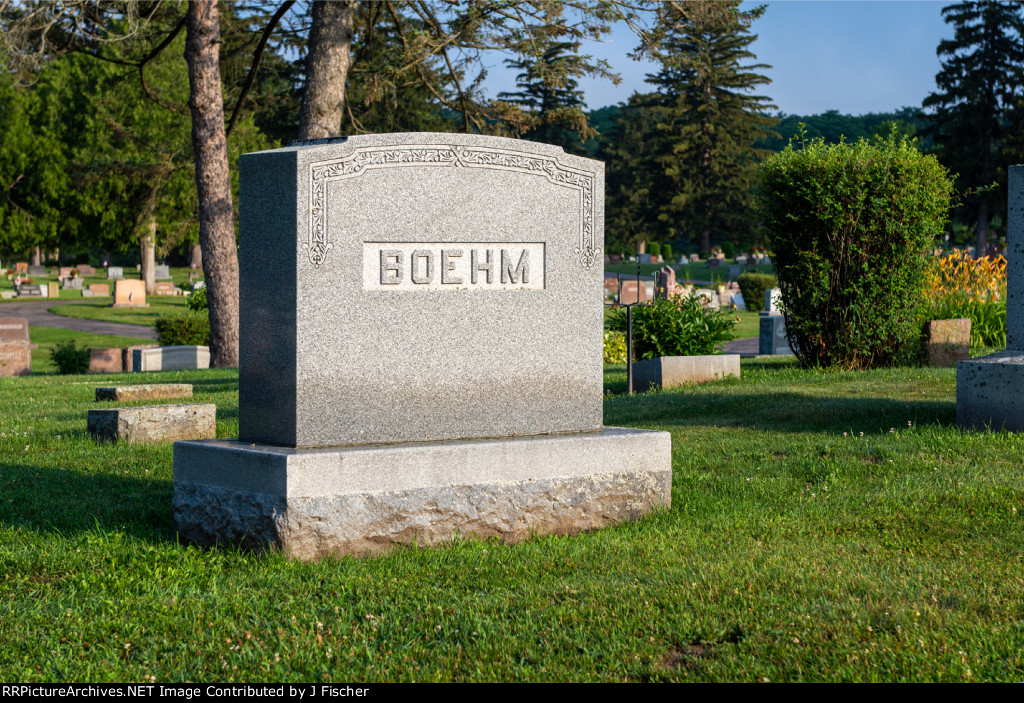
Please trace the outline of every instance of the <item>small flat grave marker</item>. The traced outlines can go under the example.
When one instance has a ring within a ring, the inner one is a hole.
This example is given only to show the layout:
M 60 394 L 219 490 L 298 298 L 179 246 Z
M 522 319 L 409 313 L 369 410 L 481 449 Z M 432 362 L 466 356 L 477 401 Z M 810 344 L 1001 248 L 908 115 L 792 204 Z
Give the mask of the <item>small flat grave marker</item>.
M 208 369 L 210 360 L 209 347 L 181 345 L 146 348 L 135 348 L 133 352 L 133 370 L 138 372 L 149 371 Z

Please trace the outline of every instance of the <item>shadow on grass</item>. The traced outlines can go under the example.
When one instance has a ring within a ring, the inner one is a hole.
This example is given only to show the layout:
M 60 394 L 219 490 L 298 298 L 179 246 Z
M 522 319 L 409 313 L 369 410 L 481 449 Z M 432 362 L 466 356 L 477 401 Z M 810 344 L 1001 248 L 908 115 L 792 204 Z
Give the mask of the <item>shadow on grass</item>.
M 605 425 L 622 424 L 737 427 L 769 432 L 795 432 L 846 431 L 887 433 L 892 428 L 906 428 L 908 421 L 917 426 L 928 425 L 955 426 L 956 409 L 953 401 L 909 400 L 894 398 L 832 397 L 785 391 L 771 393 L 747 392 L 663 392 L 605 398 Z M 742 387 L 728 386 L 730 391 Z
M 15 528 L 19 527 L 68 535 L 97 529 L 122 531 L 131 536 L 154 543 L 172 541 L 175 536 L 172 519 L 172 485 L 170 481 L 104 473 L 88 473 L 67 469 L 58 469 L 0 461 L 0 525 Z

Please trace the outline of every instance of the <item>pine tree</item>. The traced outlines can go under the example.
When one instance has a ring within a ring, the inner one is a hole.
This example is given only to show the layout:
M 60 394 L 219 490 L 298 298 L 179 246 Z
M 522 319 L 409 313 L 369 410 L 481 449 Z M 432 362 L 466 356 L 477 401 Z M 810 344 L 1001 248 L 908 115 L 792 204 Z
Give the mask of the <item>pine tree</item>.
M 524 139 L 558 145 L 568 152 L 582 155 L 586 153 L 583 142 L 592 134 L 583 111 L 585 103 L 574 76 L 576 72 L 576 53 L 579 47 L 579 42 L 555 42 L 546 47 L 539 58 L 505 59 L 506 66 L 522 71 L 516 77 L 517 91 L 499 93 L 498 99 L 521 108 L 531 119 L 532 125 L 521 134 Z
M 742 65 L 746 60 L 756 58 L 748 48 L 757 36 L 749 33 L 750 24 L 764 13 L 764 6 L 740 11 L 739 0 L 724 2 L 665 3 L 654 38 L 660 48 L 650 53 L 662 63 L 662 70 L 646 79 L 658 90 L 650 99 L 651 106 L 661 108 L 659 128 L 667 144 L 658 160 L 666 191 L 659 216 L 666 229 L 667 238 L 686 238 L 696 241 L 703 252 L 709 250 L 712 233 L 721 239 L 747 235 L 755 226 L 751 198 L 758 163 L 768 152 L 754 145 L 772 134 L 775 119 L 764 114 L 774 107 L 768 98 L 751 93 L 771 80 L 757 72 L 770 67 L 763 64 Z
M 613 253 L 633 253 L 641 242 L 665 239 L 662 232 L 663 225 L 658 219 L 659 211 L 657 195 L 664 189 L 663 176 L 655 166 L 664 146 L 664 134 L 656 130 L 661 109 L 649 106 L 650 96 L 634 94 L 627 103 L 621 104 L 611 118 L 611 127 L 600 137 L 597 158 L 606 162 L 606 186 L 605 229 L 606 251 Z
M 1000 2 L 962 2 L 942 8 L 945 21 L 955 27 L 955 38 L 941 41 L 936 52 L 942 59 L 942 69 L 936 77 L 937 92 L 930 94 L 923 102 L 924 108 L 933 108 L 926 132 L 934 137 L 939 157 L 943 164 L 958 175 L 957 189 L 969 192 L 963 204 L 969 218 L 976 222 L 977 256 L 985 256 L 990 222 L 993 215 L 1001 211 L 1006 199 L 1004 190 L 975 191 L 996 181 L 1005 183 L 1006 154 L 1005 149 L 1007 136 L 1021 128 L 1020 117 L 1012 108 L 1021 98 L 1024 86 L 1024 21 L 1019 5 Z

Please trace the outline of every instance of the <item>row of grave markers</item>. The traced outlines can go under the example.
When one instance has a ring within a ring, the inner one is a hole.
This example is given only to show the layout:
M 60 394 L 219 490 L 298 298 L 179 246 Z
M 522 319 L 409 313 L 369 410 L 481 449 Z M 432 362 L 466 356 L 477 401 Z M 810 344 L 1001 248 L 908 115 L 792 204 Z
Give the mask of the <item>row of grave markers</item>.
M 110 297 L 110 283 L 90 284 L 84 288 L 82 278 L 64 278 L 60 287 L 54 282 L 43 284 L 22 284 L 17 286 L 15 291 L 3 291 L 3 298 L 58 298 L 61 290 L 80 290 L 83 297 Z M 144 281 L 130 279 L 116 279 L 113 307 L 147 307 Z M 181 291 L 170 281 L 160 281 L 155 284 L 154 295 L 163 297 L 180 295 Z M 192 285 L 192 292 L 204 286 L 203 282 L 197 282 Z
M 77 271 L 77 277 L 95 276 L 96 269 L 88 265 L 80 265 L 72 267 L 58 267 L 58 280 L 68 277 L 74 277 Z M 31 276 L 48 276 L 50 269 L 45 266 L 32 266 L 25 262 L 16 262 L 14 270 L 15 274 L 23 274 Z M 159 280 L 171 280 L 169 265 L 155 265 L 154 270 L 154 279 Z M 124 275 L 124 267 L 118 266 L 108 266 L 107 271 L 107 279 L 122 279 Z
M 125 348 L 91 348 L 88 373 L 114 373 L 140 371 L 182 370 L 204 369 L 209 368 L 209 348 L 205 346 L 159 346 L 154 344 L 130 346 Z M 36 347 L 30 341 L 28 320 L 24 318 L 6 317 L 0 319 L 0 377 L 28 376 L 31 372 L 31 350 Z

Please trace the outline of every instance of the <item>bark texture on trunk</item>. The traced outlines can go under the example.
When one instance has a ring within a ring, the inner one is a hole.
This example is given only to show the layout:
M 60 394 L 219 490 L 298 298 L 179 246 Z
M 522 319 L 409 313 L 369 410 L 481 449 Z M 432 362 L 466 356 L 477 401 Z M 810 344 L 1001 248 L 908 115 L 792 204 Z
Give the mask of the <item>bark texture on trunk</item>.
M 147 296 L 155 295 L 155 247 L 157 224 L 155 218 L 150 218 L 148 222 L 144 225 L 144 229 L 141 237 L 141 278 L 143 282 Z
M 30 265 L 35 266 L 42 266 L 42 258 L 41 249 L 38 245 L 31 251 Z
M 200 242 L 208 299 L 211 341 L 211 367 L 230 367 L 238 365 L 238 262 L 234 228 L 219 60 L 220 33 L 218 8 L 215 0 L 196 0 L 188 5 L 186 24 L 187 32 L 185 55 L 188 66 L 190 89 L 189 105 L 192 117 L 192 138 L 195 156 L 195 169 L 199 204 Z
M 306 85 L 300 113 L 299 139 L 313 139 L 339 136 L 345 107 L 347 77 L 351 64 L 350 50 L 353 32 L 353 20 L 355 3 L 350 0 L 327 1 L 319 0 L 313 3 L 312 20 L 306 64 Z

